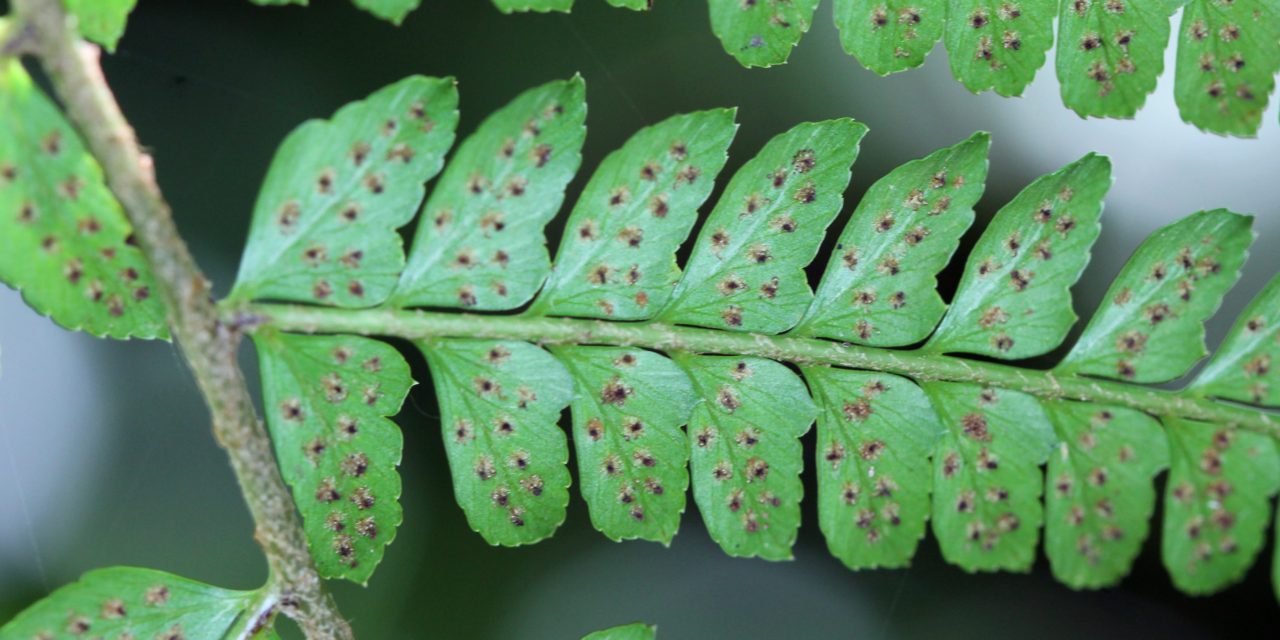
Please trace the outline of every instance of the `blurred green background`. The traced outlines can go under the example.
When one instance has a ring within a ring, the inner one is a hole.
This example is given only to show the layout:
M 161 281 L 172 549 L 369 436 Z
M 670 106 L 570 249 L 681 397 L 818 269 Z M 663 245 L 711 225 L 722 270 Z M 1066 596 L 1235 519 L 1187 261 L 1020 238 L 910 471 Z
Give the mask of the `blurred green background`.
M 579 72 L 587 79 L 590 109 L 583 167 L 590 168 L 638 128 L 680 111 L 738 105 L 741 125 L 726 176 L 773 135 L 800 121 L 850 115 L 870 125 L 847 197 L 850 203 L 890 168 L 983 129 L 993 131 L 991 178 L 970 243 L 987 218 L 1029 181 L 1092 150 L 1112 156 L 1116 177 L 1093 261 L 1076 291 L 1077 311 L 1087 317 L 1127 255 L 1151 230 L 1197 210 L 1222 206 L 1257 214 L 1258 241 L 1240 282 L 1209 329 L 1210 346 L 1219 341 L 1234 316 L 1280 267 L 1279 128 L 1271 108 L 1258 141 L 1214 138 L 1179 122 L 1168 71 L 1136 121 L 1083 121 L 1061 106 L 1051 59 L 1023 99 L 971 95 L 949 76 L 944 51 L 936 51 L 922 69 L 880 80 L 841 52 L 827 2 L 787 66 L 745 71 L 719 48 L 699 0 L 659 0 L 647 15 L 610 9 L 601 0 L 580 0 L 574 14 L 501 16 L 486 0 L 428 0 L 398 28 L 360 12 L 343 0 L 313 0 L 313 7 L 261 8 L 239 0 L 142 0 L 117 53 L 103 62 L 116 94 L 157 163 L 160 181 L 197 258 L 225 294 L 234 276 L 256 191 L 278 141 L 294 126 L 408 74 L 454 75 L 461 86 L 463 136 L 486 114 L 526 87 Z M 1158 524 L 1131 576 L 1118 589 L 1075 593 L 1053 581 L 1042 558 L 1029 575 L 969 575 L 944 563 L 928 538 L 910 570 L 852 573 L 827 554 L 809 502 L 793 562 L 728 559 L 707 537 L 692 503 L 672 548 L 641 542 L 614 544 L 591 530 L 583 501 L 574 497 L 566 524 L 554 539 L 523 549 L 492 549 L 470 531 L 452 497 L 430 384 L 417 386 L 399 419 L 404 431 L 405 523 L 370 586 L 332 585 L 340 604 L 362 638 L 575 638 L 589 630 L 636 619 L 659 624 L 662 638 L 830 638 L 1166 636 L 1211 637 L 1275 628 L 1277 605 L 1268 581 L 1271 549 L 1242 583 L 1213 598 L 1191 598 L 1174 592 L 1159 562 Z M 179 353 L 167 343 L 105 342 L 62 331 L 23 307 L 16 293 L 0 287 L 0 621 L 90 568 L 120 564 L 159 568 L 227 587 L 252 588 L 263 582 L 265 568 L 231 472 L 210 434 L 208 417 Z M 421 357 L 407 350 L 419 382 L 428 380 Z M 243 363 L 255 379 L 256 364 L 247 346 Z M 570 202 L 585 182 L 586 171 L 570 187 Z

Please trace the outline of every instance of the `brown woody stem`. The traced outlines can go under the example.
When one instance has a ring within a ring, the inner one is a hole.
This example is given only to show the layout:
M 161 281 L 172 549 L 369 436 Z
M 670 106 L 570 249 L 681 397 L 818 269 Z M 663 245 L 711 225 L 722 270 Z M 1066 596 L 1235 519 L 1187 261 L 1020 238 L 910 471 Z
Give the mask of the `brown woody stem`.
M 299 516 L 279 470 L 268 435 L 256 411 L 236 358 L 240 334 L 221 323 L 210 297 L 210 284 L 194 261 L 180 235 L 156 181 L 151 157 L 143 153 L 132 130 L 115 100 L 98 63 L 99 49 L 81 40 L 59 0 L 13 0 L 17 22 L 30 38 L 23 48 L 37 57 L 63 104 L 69 120 L 77 127 L 105 174 L 109 186 L 124 207 L 167 307 L 170 326 L 210 409 L 216 439 L 226 451 L 256 526 L 255 536 L 266 555 L 272 575 L 269 585 L 278 595 L 281 611 L 295 619 L 309 638 L 352 638 L 352 631 L 325 590 L 311 558 Z

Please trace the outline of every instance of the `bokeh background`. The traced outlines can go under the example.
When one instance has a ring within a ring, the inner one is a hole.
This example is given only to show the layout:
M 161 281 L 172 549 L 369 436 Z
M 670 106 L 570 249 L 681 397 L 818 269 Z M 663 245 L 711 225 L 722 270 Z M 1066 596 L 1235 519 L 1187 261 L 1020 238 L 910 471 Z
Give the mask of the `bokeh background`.
M 827 1 L 787 66 L 745 71 L 723 52 L 710 30 L 704 2 L 663 0 L 647 15 L 610 9 L 601 0 L 580 0 L 574 14 L 502 16 L 485 0 L 428 0 L 398 28 L 356 10 L 344 0 L 313 0 L 311 8 L 260 8 L 239 0 L 141 0 L 117 53 L 103 63 L 123 108 L 156 158 L 160 181 L 195 255 L 224 294 L 232 282 L 256 193 L 276 145 L 291 128 L 408 74 L 454 75 L 460 84 L 464 136 L 489 112 L 526 87 L 581 72 L 587 80 L 590 109 L 583 167 L 590 168 L 638 128 L 681 111 L 738 105 L 740 125 L 726 176 L 773 135 L 800 121 L 850 115 L 870 125 L 848 194 L 849 204 L 890 168 L 983 129 L 993 132 L 991 178 L 961 258 L 987 218 L 1029 181 L 1093 150 L 1112 156 L 1116 179 L 1092 262 L 1075 292 L 1077 311 L 1087 317 L 1128 255 L 1149 232 L 1196 210 L 1221 206 L 1257 215 L 1254 254 L 1207 335 L 1215 346 L 1238 311 L 1280 267 L 1280 124 L 1272 107 L 1257 140 L 1226 139 L 1200 133 L 1178 119 L 1170 70 L 1134 121 L 1083 121 L 1060 105 L 1052 58 L 1021 100 L 971 95 L 949 76 L 945 52 L 937 50 L 923 68 L 881 80 L 841 51 Z M 1158 529 L 1122 586 L 1098 592 L 1074 592 L 1054 582 L 1042 558 L 1029 575 L 969 575 L 945 564 L 928 538 L 910 570 L 852 573 L 827 554 L 808 501 L 794 562 L 729 559 L 709 541 L 692 503 L 672 547 L 643 542 L 613 543 L 591 530 L 582 499 L 572 500 L 568 520 L 556 538 L 525 549 L 493 549 L 471 533 L 452 497 L 431 385 L 418 385 L 399 418 L 407 441 L 403 464 L 405 523 L 368 588 L 335 582 L 337 600 L 362 638 L 575 638 L 592 629 L 634 620 L 658 623 L 662 638 L 829 638 L 1166 636 L 1213 637 L 1274 628 L 1278 608 L 1268 582 L 1271 549 L 1242 583 L 1213 598 L 1189 598 L 1173 590 L 1159 560 Z M 253 588 L 266 571 L 226 458 L 211 438 L 208 416 L 178 352 L 166 343 L 108 342 L 62 331 L 24 307 L 16 294 L 0 286 L 0 621 L 90 568 L 121 564 L 159 568 L 226 587 Z M 407 350 L 419 382 L 429 378 L 420 356 Z M 243 361 L 255 380 L 256 362 L 246 346 Z M 570 188 L 570 203 L 585 181 L 585 170 Z

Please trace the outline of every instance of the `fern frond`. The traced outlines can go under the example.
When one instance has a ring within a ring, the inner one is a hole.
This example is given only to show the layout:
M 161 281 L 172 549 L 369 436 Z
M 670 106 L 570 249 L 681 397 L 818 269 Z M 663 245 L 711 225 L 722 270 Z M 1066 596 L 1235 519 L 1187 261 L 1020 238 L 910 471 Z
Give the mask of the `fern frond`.
M 1064 105 L 1083 117 L 1131 118 L 1141 109 L 1164 69 L 1164 53 L 1169 43 L 1174 14 L 1181 8 L 1174 97 L 1182 119 L 1204 131 L 1222 135 L 1248 137 L 1256 136 L 1280 67 L 1280 9 L 1263 0 L 832 0 L 834 18 L 844 50 L 874 73 L 886 75 L 920 67 L 939 40 L 944 40 L 952 75 L 974 94 L 990 90 L 1002 96 L 1019 96 L 1030 85 L 1056 41 L 1056 72 Z M 707 0 L 712 30 L 726 51 L 745 67 L 767 67 L 785 63 L 813 22 L 820 0 L 759 1 Z M 492 0 L 500 12 L 569 12 L 574 0 Z M 418 0 L 353 0 L 359 7 L 397 23 L 418 5 Z M 652 9 L 653 0 L 607 0 L 612 6 L 641 10 Z M 306 3 L 302 0 L 252 0 L 260 4 Z
M 801 437 L 817 418 L 818 521 L 833 553 L 852 568 L 905 566 L 930 522 L 947 561 L 969 570 L 1029 570 L 1043 525 L 1053 574 L 1073 588 L 1096 588 L 1120 581 L 1141 547 L 1154 506 L 1154 476 L 1171 467 L 1164 533 L 1165 560 L 1176 585 L 1191 593 L 1214 592 L 1242 576 L 1261 547 L 1270 496 L 1280 489 L 1279 423 L 1266 411 L 1216 399 L 1274 405 L 1272 359 L 1276 284 L 1259 296 L 1196 383 L 1181 392 L 1143 386 L 1180 377 L 1203 355 L 1203 324 L 1235 281 L 1252 237 L 1250 218 L 1222 210 L 1199 212 L 1154 234 L 1137 249 L 1070 353 L 1051 371 L 998 362 L 1045 354 L 1061 345 L 1075 319 L 1069 292 L 1089 260 L 1111 175 L 1108 159 L 1091 154 L 1033 182 L 998 212 L 974 247 L 949 307 L 936 292 L 936 278 L 970 225 L 987 176 L 985 133 L 897 168 L 870 189 L 841 234 L 814 296 L 804 274 L 841 202 L 865 127 L 849 119 L 802 124 L 776 137 L 734 175 L 704 221 L 682 271 L 672 258 L 710 190 L 734 131 L 732 110 L 683 114 L 643 130 L 601 163 L 572 209 L 552 268 L 539 232 L 559 206 L 583 139 L 583 85 L 578 79 L 528 91 L 485 121 L 456 154 L 426 205 L 404 276 L 382 309 L 349 309 L 302 279 L 282 297 L 311 305 L 228 302 L 228 312 L 258 327 L 259 341 L 311 339 L 363 345 L 349 333 L 408 337 L 425 353 L 439 400 L 455 491 L 472 527 L 493 544 L 523 544 L 549 537 L 563 520 L 568 499 L 568 445 L 556 419 L 569 405 L 582 490 L 594 525 L 611 538 L 669 541 L 677 529 L 688 484 L 711 535 L 730 555 L 788 559 L 800 521 Z M 373 201 L 344 239 L 359 244 L 403 222 L 404 211 Z M 275 257 L 319 281 L 335 267 L 306 257 L 299 246 Z M 335 446 L 308 464 L 286 462 L 313 484 L 344 452 Z M 314 554 L 333 555 L 335 534 L 309 516 Z M 533 298 L 521 314 L 481 315 L 406 307 L 513 310 Z M 314 415 L 321 433 L 332 433 L 338 419 L 323 410 Z M 387 449 L 369 468 L 390 469 L 400 452 Z M 405 388 L 407 372 L 381 380 L 388 392 Z M 275 230 L 255 219 L 250 246 Z M 288 338 L 282 331 L 333 334 L 330 338 Z M 369 122 L 407 117 L 397 105 Z M 361 169 L 337 163 L 339 184 Z M 309 506 L 312 485 L 301 484 L 297 499 Z M 323 202 L 298 220 L 329 215 Z

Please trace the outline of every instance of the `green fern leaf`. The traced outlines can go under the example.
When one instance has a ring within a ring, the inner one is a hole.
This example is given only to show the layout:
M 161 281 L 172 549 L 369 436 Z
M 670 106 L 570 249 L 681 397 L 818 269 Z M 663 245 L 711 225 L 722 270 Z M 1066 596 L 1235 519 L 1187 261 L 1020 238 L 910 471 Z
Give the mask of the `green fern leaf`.
M 573 382 L 564 368 L 546 351 L 525 342 L 466 340 L 434 340 L 419 343 L 429 363 L 441 413 L 441 423 L 457 499 L 473 528 L 491 544 L 511 546 L 535 542 L 550 536 L 565 518 L 570 480 L 567 468 L 568 450 L 565 435 L 555 423 L 572 398 Z
M 799 125 L 767 142 L 763 150 L 736 173 L 704 224 L 682 278 L 658 319 L 667 322 L 767 333 L 779 333 L 797 324 L 813 297 L 803 270 L 813 259 L 828 225 L 840 210 L 853 163 L 867 127 L 848 118 Z
M 1043 479 L 1039 466 L 1045 462 L 1054 440 L 1052 429 L 1035 398 L 1016 391 L 987 388 L 972 384 L 927 382 L 922 384 L 946 430 L 934 453 L 933 530 L 946 560 L 969 571 L 1029 571 L 1034 560 L 1043 513 L 1040 501 Z
M 866 68 L 882 76 L 920 66 L 944 33 L 947 14 L 947 0 L 834 0 L 834 14 L 843 48 Z
M 1146 537 L 1156 498 L 1153 477 L 1168 465 L 1168 445 L 1156 419 L 1129 409 L 1066 401 L 1044 401 L 1043 406 L 1059 440 L 1058 449 L 1050 457 L 1047 469 L 1045 547 L 1055 578 L 1074 588 L 1097 588 L 1115 585 L 1128 572 Z
M 786 62 L 792 49 L 810 28 L 819 0 L 767 0 L 759 2 L 744 2 L 740 0 L 709 0 L 710 15 L 712 30 L 726 51 L 746 67 L 768 67 Z
M 989 136 L 981 132 L 960 143 L 900 166 L 870 187 L 839 238 L 814 298 L 796 332 L 803 334 L 881 346 L 895 346 L 915 343 L 927 337 L 947 307 L 936 290 L 936 276 L 947 264 L 974 218 L 973 208 L 984 190 L 988 164 Z
M 119 39 L 123 36 L 129 14 L 133 10 L 137 0 L 62 0 L 68 13 L 76 18 L 78 31 L 85 38 L 102 45 L 108 52 L 114 52 Z
M 805 367 L 804 374 L 819 406 L 817 450 L 818 500 L 819 523 L 832 553 L 851 569 L 907 567 L 925 530 L 930 511 L 931 467 L 929 459 L 941 430 L 930 401 L 916 384 L 904 378 L 884 374 L 823 367 Z
M 1251 239 L 1250 218 L 1222 210 L 1201 212 L 1156 233 L 1138 248 L 1064 363 L 1049 371 L 945 354 L 960 351 L 1003 360 L 1045 354 L 1060 344 L 1074 320 L 1069 291 L 1088 261 L 1110 179 L 1109 161 L 1093 154 L 1035 181 L 997 214 L 974 248 L 951 308 L 925 349 L 887 350 L 926 339 L 945 311 L 934 280 L 968 226 L 986 179 L 987 136 L 983 134 L 904 166 L 873 186 L 840 239 L 816 296 L 803 273 L 837 210 L 864 127 L 850 119 L 804 124 L 778 137 L 733 177 L 702 226 L 681 276 L 671 258 L 719 168 L 733 128 L 731 111 L 681 115 L 643 131 L 605 162 L 573 211 L 546 293 L 524 314 L 472 314 L 404 308 L 428 303 L 398 302 L 376 309 L 239 303 L 227 310 L 267 339 L 281 331 L 392 335 L 412 340 L 426 353 L 438 397 L 456 496 L 472 527 L 493 544 L 518 545 L 546 538 L 564 521 L 568 499 L 567 441 L 555 421 L 571 405 L 583 492 L 594 524 L 610 538 L 670 541 L 678 527 L 688 483 L 711 537 L 731 555 L 789 559 L 800 521 L 802 436 L 818 418 L 819 521 L 833 553 L 850 567 L 903 566 L 910 561 L 929 516 L 946 560 L 968 570 L 1029 570 L 1042 523 L 1053 573 L 1070 586 L 1092 588 L 1113 584 L 1127 571 L 1144 540 L 1153 508 L 1152 478 L 1169 462 L 1168 445 L 1154 418 L 1172 425 L 1205 422 L 1244 445 L 1220 456 L 1224 464 L 1280 465 L 1271 441 L 1280 431 L 1270 414 L 1215 398 L 1268 402 L 1274 285 L 1251 306 L 1199 383 L 1183 392 L 1141 386 L 1180 377 L 1202 356 L 1203 325 L 1236 278 Z M 546 135 L 541 120 L 585 111 L 580 90 L 572 108 L 556 97 L 490 120 L 471 140 L 451 163 L 436 195 L 491 180 L 488 167 L 533 115 L 537 135 Z M 522 261 L 533 266 L 525 302 L 544 281 L 548 262 L 537 230 L 558 206 L 577 159 L 506 223 L 526 226 Z M 456 297 L 462 286 L 493 282 L 493 270 L 428 265 L 405 280 L 420 295 L 457 307 L 481 306 Z M 599 263 L 639 264 L 661 276 L 643 284 L 651 306 L 623 304 L 636 291 L 581 286 Z M 1261 535 L 1242 531 L 1212 541 L 1249 552 L 1176 584 L 1192 591 L 1219 587 L 1250 564 Z M 1266 518 L 1272 470 L 1260 470 L 1261 482 L 1228 508 L 1248 509 L 1251 524 Z M 466 230 L 444 241 L 426 231 L 414 255 L 456 256 L 469 247 Z M 667 175 L 687 174 L 661 225 L 646 205 Z M 892 303 L 877 316 L 847 316 L 849 301 L 865 290 Z M 1209 491 L 1216 477 L 1199 478 L 1175 445 L 1173 479 Z M 574 246 L 584 226 L 604 243 L 600 249 Z M 426 207 L 425 228 L 455 207 Z M 1184 512 L 1170 528 L 1214 515 Z M 857 330 L 864 318 L 874 317 L 884 333 Z M 1178 563 L 1204 552 L 1168 551 Z M 662 157 L 681 145 L 684 165 Z M 801 367 L 809 389 L 787 364 Z
M 426 203 L 409 260 L 392 301 L 397 306 L 431 306 L 493 310 L 513 309 L 525 303 L 538 291 L 550 269 L 543 228 L 560 208 L 565 188 L 578 168 L 585 131 L 585 86 L 580 76 L 567 81 L 555 81 L 525 92 L 485 120 L 453 156 Z
M 1064 104 L 1081 116 L 1131 118 L 1154 89 L 1164 64 L 1163 53 L 1169 41 L 1171 16 L 1176 8 L 1175 0 L 1062 0 L 1060 8 L 1056 64 Z
M 726 152 L 736 130 L 733 110 L 723 109 L 676 116 L 638 132 L 623 147 L 606 157 L 589 181 L 568 218 L 550 279 L 531 309 L 535 313 L 630 320 L 648 319 L 666 304 L 681 273 L 673 254 L 688 236 L 697 219 L 698 209 L 710 194 L 715 180 L 727 158 Z
M 575 380 L 576 392 L 572 405 L 573 437 L 578 461 L 581 492 L 588 505 L 594 526 L 612 540 L 641 538 L 669 543 L 677 532 L 689 482 L 687 470 L 689 455 L 683 427 L 697 398 L 686 374 L 667 358 L 649 351 L 606 347 L 559 347 L 551 349 Z
M 567 12 L 571 10 L 574 0 L 492 0 L 498 9 L 504 13 L 523 12 L 533 11 L 538 12 L 548 12 L 552 11 Z
M 1275 82 L 1274 77 L 1280 69 L 1280 7 L 1264 0 L 1190 0 L 1183 13 L 1176 72 L 1175 95 L 1183 120 L 1205 131 L 1240 136 L 1255 136 Z
M 0 628 L 0 639 L 105 637 L 118 638 L 223 638 L 241 616 L 248 615 L 257 593 L 222 589 L 160 571 L 128 567 L 115 567 L 87 572 L 78 582 L 62 587 L 22 612 Z
M 584 636 L 581 640 L 654 640 L 656 636 L 656 626 L 639 623 L 630 624 L 597 631 Z
M 997 213 L 971 252 L 950 309 L 925 349 L 973 353 L 1010 360 L 1043 354 L 1058 346 L 1077 319 L 1071 307 L 1070 289 L 1089 261 L 1091 248 L 1099 233 L 1102 201 L 1111 184 L 1110 162 L 1104 157 L 1091 154 L 1053 173 L 1037 179 Z
M 396 229 L 411 220 L 424 195 L 423 183 L 438 173 L 453 139 L 457 118 L 457 95 L 453 80 L 412 76 L 379 90 L 366 99 L 343 107 L 328 121 L 312 120 L 295 129 L 278 149 L 256 204 L 249 239 L 232 299 L 269 298 L 352 307 L 375 306 L 388 298 L 404 265 L 401 239 Z
M 675 353 L 671 356 L 689 375 L 699 399 L 688 422 L 694 497 L 710 535 L 730 556 L 790 560 L 800 521 L 802 446 L 798 439 L 808 431 L 818 412 L 801 379 L 785 366 L 771 360 L 725 356 L 697 356 Z
M 1244 310 L 1210 362 L 1206 365 L 1192 385 L 1194 389 L 1212 396 L 1273 407 L 1280 406 L 1280 385 L 1275 380 L 1280 373 L 1275 370 L 1272 362 L 1280 362 L 1280 339 L 1276 338 L 1280 330 L 1280 276 L 1272 280 Z
M 115 338 L 168 338 L 166 316 L 145 258 L 134 243 L 132 229 L 120 205 L 109 190 L 96 160 L 85 150 L 82 140 L 14 58 L 0 63 L 0 144 L 0 282 L 19 290 L 31 307 L 67 328 Z
M 1164 424 L 1169 437 L 1171 464 L 1166 490 L 1162 554 L 1165 565 L 1177 587 L 1190 594 L 1206 594 L 1218 591 L 1239 580 L 1250 566 L 1265 543 L 1271 497 L 1280 489 L 1280 462 L 1273 438 L 1189 420 L 1167 419 Z
M 408 364 L 394 348 L 379 341 L 353 336 L 301 336 L 260 331 L 253 336 L 260 360 L 266 418 L 284 478 L 293 490 L 317 567 L 325 578 L 341 577 L 365 584 L 380 561 L 386 546 L 391 543 L 402 520 L 400 504 L 401 482 L 396 470 L 404 444 L 398 427 L 386 417 L 397 414 L 412 383 Z
M 1178 377 L 1206 355 L 1203 321 L 1211 316 L 1236 280 L 1252 239 L 1251 218 L 1220 209 L 1200 212 L 1155 232 L 1140 245 L 1109 289 L 1101 306 L 1059 368 L 1063 372 L 1103 376 L 1147 383 L 1168 381 Z
M 1052 28 L 1057 6 L 1056 0 L 949 0 L 945 41 L 953 75 L 974 93 L 991 90 L 1003 96 L 1020 96 L 1044 64 L 1047 50 L 1052 47 L 1054 36 Z

